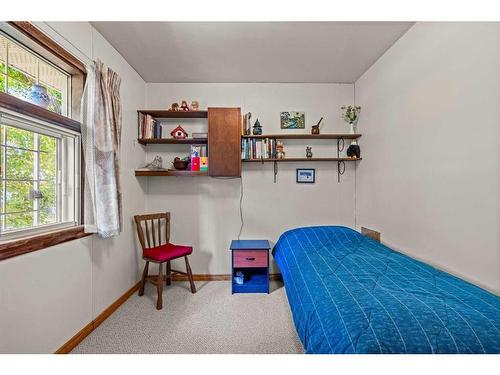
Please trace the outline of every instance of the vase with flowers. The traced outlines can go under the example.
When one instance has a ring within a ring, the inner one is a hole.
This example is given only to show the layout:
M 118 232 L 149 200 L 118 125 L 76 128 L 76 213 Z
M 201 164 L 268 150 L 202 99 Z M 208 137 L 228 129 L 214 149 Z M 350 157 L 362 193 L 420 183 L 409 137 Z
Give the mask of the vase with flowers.
M 354 106 L 351 105 L 347 106 L 342 106 L 341 108 L 343 112 L 342 111 L 342 116 L 343 120 L 347 122 L 349 124 L 350 128 L 349 130 L 349 134 L 355 134 L 356 132 L 356 128 L 359 117 L 359 115 L 361 108 L 360 106 Z

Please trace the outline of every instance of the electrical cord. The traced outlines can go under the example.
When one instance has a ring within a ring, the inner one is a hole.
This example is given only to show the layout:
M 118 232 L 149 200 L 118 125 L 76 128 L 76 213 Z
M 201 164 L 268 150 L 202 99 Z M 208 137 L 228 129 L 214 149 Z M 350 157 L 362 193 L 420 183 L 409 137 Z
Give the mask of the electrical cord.
M 243 213 L 242 205 L 243 199 L 244 190 L 243 189 L 243 180 L 241 175 L 240 180 L 240 200 L 239 204 L 240 218 L 240 224 L 241 222 L 240 228 L 237 239 L 240 240 L 240 238 L 243 228 L 244 224 Z
M 243 180 L 242 176 L 238 177 L 214 177 L 212 178 L 228 180 L 229 179 L 240 179 L 240 194 L 239 205 L 240 223 L 240 227 L 237 238 L 239 241 L 244 226 L 243 209 L 242 202 L 243 204 L 243 197 L 244 193 L 243 184 Z

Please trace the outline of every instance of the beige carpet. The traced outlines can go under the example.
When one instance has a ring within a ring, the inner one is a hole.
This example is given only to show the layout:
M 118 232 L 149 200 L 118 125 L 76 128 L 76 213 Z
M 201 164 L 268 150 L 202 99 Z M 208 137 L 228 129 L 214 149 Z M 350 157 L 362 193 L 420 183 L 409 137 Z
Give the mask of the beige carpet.
M 136 293 L 72 351 L 72 353 L 303 353 L 303 349 L 295 330 L 286 296 L 285 289 L 280 283 L 272 282 L 270 294 L 239 294 L 231 295 L 231 286 L 229 281 L 215 281 L 211 282 L 197 282 L 198 293 L 190 294 L 188 283 L 176 283 L 164 289 L 163 301 L 164 305 L 163 310 L 157 311 L 155 307 L 156 291 L 154 285 L 147 285 L 144 297 L 138 297 Z

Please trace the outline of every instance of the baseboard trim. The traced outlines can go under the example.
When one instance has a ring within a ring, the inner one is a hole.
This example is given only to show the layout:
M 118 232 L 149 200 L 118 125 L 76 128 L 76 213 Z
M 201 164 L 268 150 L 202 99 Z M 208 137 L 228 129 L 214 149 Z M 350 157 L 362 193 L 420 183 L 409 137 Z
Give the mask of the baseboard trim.
M 54 354 L 68 354 L 82 341 L 94 330 L 101 324 L 115 311 L 129 298 L 138 290 L 140 286 L 140 281 L 121 296 L 107 308 L 96 317 L 93 321 L 88 324 L 75 335 L 67 342 L 58 349 Z
M 230 280 L 231 276 L 232 275 L 226 274 L 193 274 L 193 280 L 196 281 L 217 281 Z M 187 275 L 177 274 L 173 274 L 172 277 L 172 281 L 188 281 Z
M 218 281 L 231 280 L 231 274 L 220 274 L 216 275 L 210 274 L 193 274 L 193 281 Z M 187 281 L 188 279 L 186 275 L 175 274 L 171 277 L 173 281 Z M 271 281 L 282 281 L 282 274 L 270 274 L 269 277 Z

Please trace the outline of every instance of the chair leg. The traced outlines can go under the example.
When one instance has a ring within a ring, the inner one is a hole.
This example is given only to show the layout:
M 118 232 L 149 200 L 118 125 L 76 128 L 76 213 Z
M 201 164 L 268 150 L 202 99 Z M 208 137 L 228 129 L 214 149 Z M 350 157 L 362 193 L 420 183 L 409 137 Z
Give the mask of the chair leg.
M 171 262 L 169 261 L 167 261 L 166 266 L 166 286 L 171 285 Z
M 146 279 L 148 275 L 149 263 L 149 261 L 146 261 L 144 268 L 140 286 L 138 294 L 139 296 L 143 296 L 144 292 L 145 285 Z
M 184 256 L 186 265 L 186 271 L 188 275 L 188 278 L 190 283 L 191 291 L 193 294 L 196 293 L 196 288 L 193 279 L 192 273 L 187 256 Z
M 157 310 L 161 310 L 162 308 L 163 303 L 162 303 L 163 283 L 163 263 L 159 263 L 159 272 L 157 282 L 157 293 L 158 291 L 157 307 L 156 305 Z

